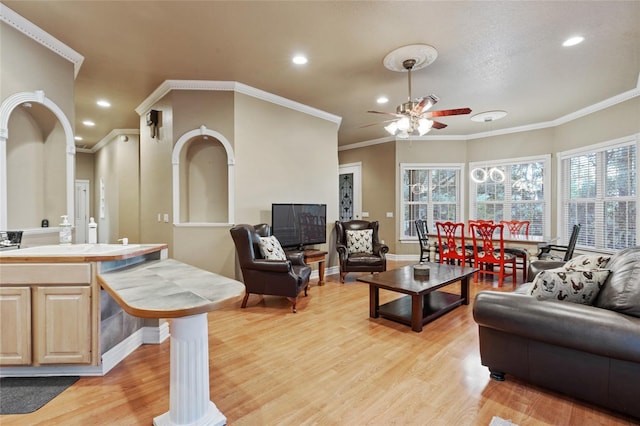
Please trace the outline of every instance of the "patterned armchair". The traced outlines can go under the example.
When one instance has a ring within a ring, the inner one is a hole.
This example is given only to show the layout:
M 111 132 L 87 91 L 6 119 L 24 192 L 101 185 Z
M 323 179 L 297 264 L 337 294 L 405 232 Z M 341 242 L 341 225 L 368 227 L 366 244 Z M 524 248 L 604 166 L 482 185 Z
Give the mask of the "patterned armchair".
M 380 243 L 378 236 L 379 221 L 374 221 L 353 220 L 344 222 L 338 221 L 335 222 L 336 239 L 336 248 L 339 254 L 340 268 L 340 279 L 343 284 L 347 272 L 382 272 L 386 271 L 386 254 L 389 250 L 388 246 Z

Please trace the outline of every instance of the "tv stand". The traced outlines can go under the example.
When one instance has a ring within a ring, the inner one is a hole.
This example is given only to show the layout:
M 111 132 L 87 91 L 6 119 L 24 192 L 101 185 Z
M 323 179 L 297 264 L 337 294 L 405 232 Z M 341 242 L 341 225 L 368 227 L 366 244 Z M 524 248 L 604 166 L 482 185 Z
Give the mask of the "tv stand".
M 314 263 L 318 263 L 318 274 L 319 278 L 318 285 L 320 286 L 324 285 L 325 260 L 325 256 L 329 253 L 328 252 L 314 249 L 306 249 L 303 247 L 296 249 L 290 251 L 302 252 L 304 261 L 307 264 Z

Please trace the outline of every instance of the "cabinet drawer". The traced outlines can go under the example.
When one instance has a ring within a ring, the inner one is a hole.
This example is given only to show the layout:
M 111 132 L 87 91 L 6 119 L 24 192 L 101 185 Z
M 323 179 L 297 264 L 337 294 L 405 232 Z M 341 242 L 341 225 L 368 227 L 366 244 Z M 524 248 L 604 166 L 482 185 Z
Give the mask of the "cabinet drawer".
M 0 285 L 41 284 L 87 284 L 91 283 L 91 264 L 87 263 L 35 263 L 31 264 L 1 264 L 2 272 L 0 275 Z

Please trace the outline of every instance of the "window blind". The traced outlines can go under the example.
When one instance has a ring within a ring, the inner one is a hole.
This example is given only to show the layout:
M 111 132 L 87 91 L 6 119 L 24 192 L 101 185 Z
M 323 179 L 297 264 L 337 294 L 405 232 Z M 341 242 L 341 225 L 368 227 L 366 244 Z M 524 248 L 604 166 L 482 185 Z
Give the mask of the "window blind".
M 638 142 L 634 137 L 630 139 L 586 148 L 579 151 L 559 154 L 561 179 L 559 185 L 561 192 L 561 200 L 560 233 L 564 240 L 568 239 L 570 230 L 575 223 L 582 226 L 577 245 L 584 248 L 599 250 L 616 250 L 637 245 L 638 235 L 637 152 Z

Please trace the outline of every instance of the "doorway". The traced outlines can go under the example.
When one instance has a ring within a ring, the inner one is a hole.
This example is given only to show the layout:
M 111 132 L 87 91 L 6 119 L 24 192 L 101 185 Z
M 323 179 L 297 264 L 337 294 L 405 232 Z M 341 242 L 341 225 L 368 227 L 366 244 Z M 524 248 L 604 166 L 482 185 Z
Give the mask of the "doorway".
M 75 243 L 78 244 L 87 243 L 87 238 L 89 214 L 90 207 L 89 202 L 90 198 L 90 184 L 89 180 L 75 180 Z
M 339 198 L 338 202 L 339 210 L 339 221 L 347 221 L 362 218 L 362 205 L 361 162 L 339 165 Z

